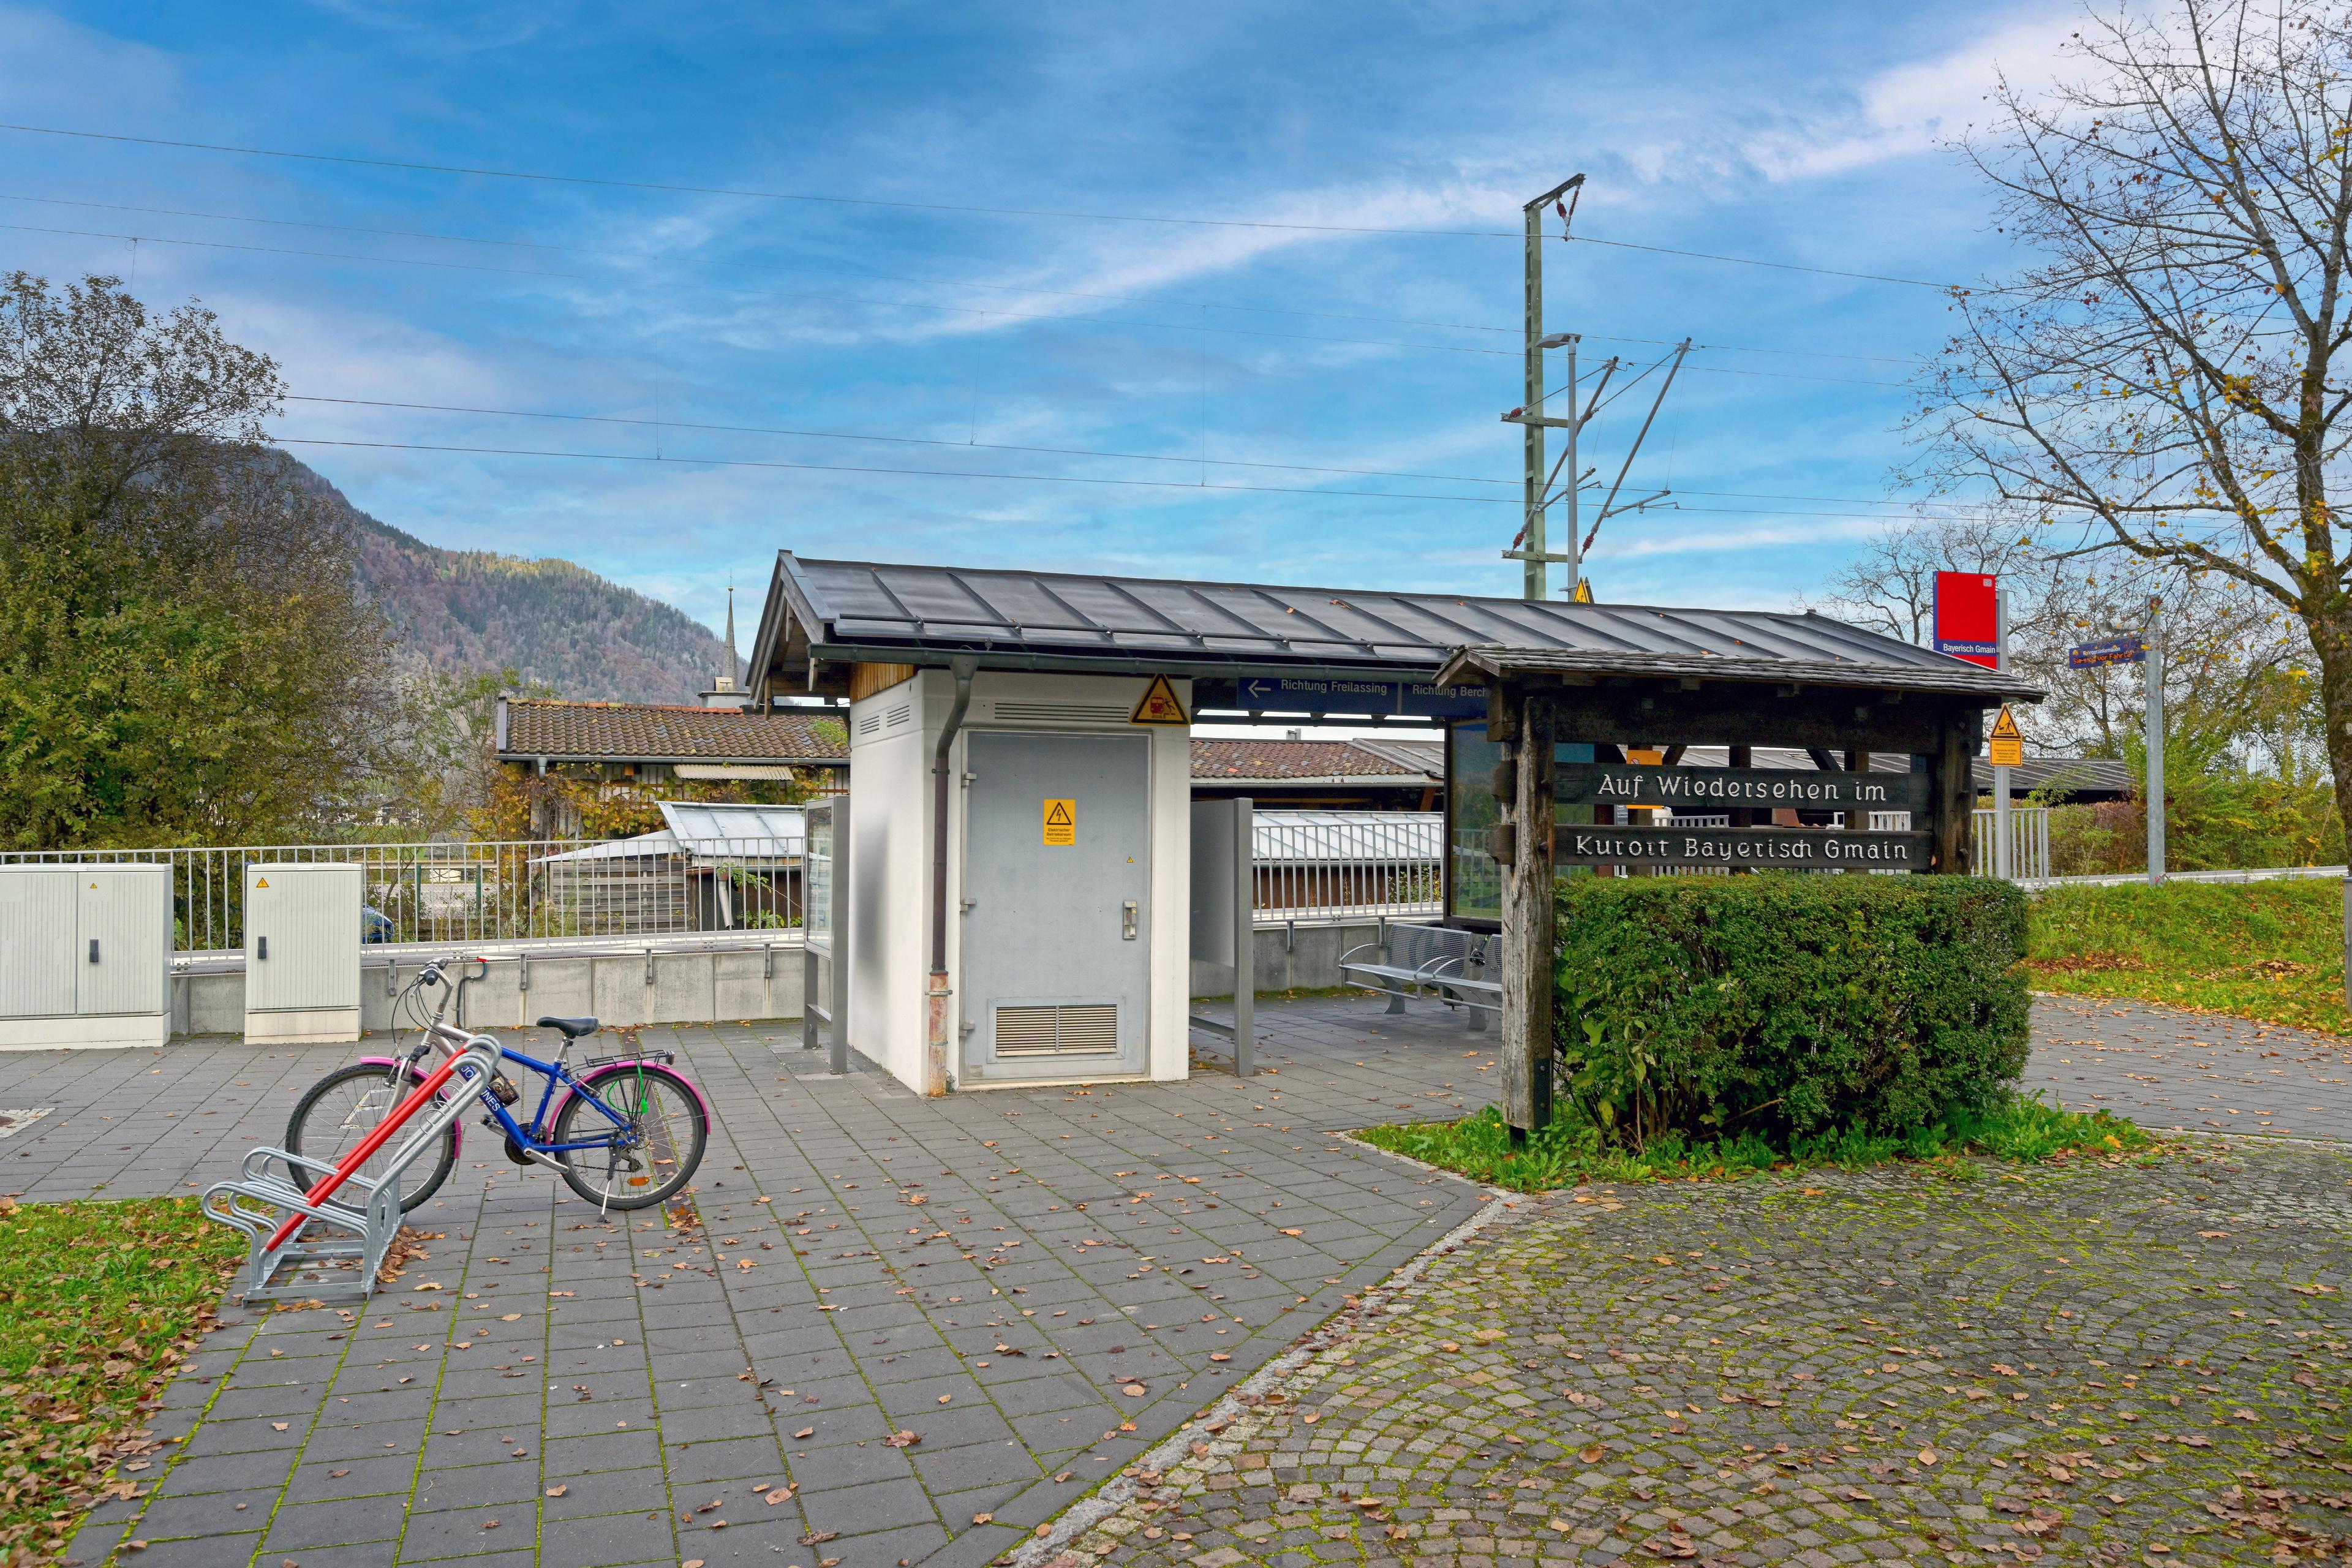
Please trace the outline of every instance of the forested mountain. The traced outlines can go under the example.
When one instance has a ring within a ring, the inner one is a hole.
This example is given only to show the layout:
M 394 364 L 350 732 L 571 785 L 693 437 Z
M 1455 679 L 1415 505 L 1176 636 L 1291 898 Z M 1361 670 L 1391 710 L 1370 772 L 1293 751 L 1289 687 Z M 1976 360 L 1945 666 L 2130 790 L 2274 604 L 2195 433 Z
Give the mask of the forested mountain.
M 527 560 L 484 552 L 447 550 L 430 545 L 354 508 L 327 480 L 305 469 L 320 493 L 348 511 L 359 533 L 359 575 L 365 594 L 392 614 L 403 664 L 457 674 L 510 668 L 572 700 L 691 703 L 727 662 L 721 640 L 680 610 L 561 559 Z

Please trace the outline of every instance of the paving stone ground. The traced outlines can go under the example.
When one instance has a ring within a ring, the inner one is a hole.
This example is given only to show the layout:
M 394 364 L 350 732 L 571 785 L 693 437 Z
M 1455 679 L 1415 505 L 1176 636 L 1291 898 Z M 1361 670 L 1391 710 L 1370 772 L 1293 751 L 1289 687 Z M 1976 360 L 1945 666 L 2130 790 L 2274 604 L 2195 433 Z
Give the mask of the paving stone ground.
M 2043 994 L 2035 998 L 2035 1053 L 2024 1080 L 2029 1088 L 2044 1089 L 2072 1110 L 2110 1109 L 2155 1130 L 2352 1140 L 2352 1040 L 2217 1015 L 2172 1011 L 2088 998 Z
M 1099 1564 L 1391 1563 L 1454 1568 L 1507 1563 L 2216 1563 L 2352 1561 L 2352 1453 L 2343 1404 L 2352 1370 L 2346 1243 L 2352 1228 L 2352 1154 L 2231 1141 L 2152 1167 L 1981 1168 L 1967 1182 L 1906 1168 L 1712 1184 L 1591 1189 L 1507 1204 L 1403 1288 L 1376 1292 L 1332 1325 L 1296 1369 L 1258 1378 L 1069 1519 L 1070 1538 L 1033 1544 L 1019 1561 L 1070 1568 Z
M 653 1215 L 606 1224 L 542 1172 L 516 1170 L 478 1137 L 422 1224 L 443 1236 L 369 1311 L 240 1312 L 173 1384 L 154 1429 L 180 1441 L 146 1497 L 98 1513 L 69 1554 L 96 1564 L 120 1542 L 150 1542 L 124 1563 L 320 1565 L 451 1560 L 575 1564 L 982 1563 L 1016 1546 L 1330 1312 L 1479 1210 L 1476 1191 L 1331 1135 L 1375 1121 L 1456 1114 L 1490 1099 L 1491 1038 L 1424 1005 L 1401 1018 L 1344 997 L 1261 1005 L 1268 1073 L 1245 1083 L 1209 1070 L 1181 1087 L 996 1091 L 925 1102 L 867 1073 L 830 1080 L 785 1026 L 646 1029 L 709 1090 L 719 1117 L 696 1199 L 704 1228 L 679 1234 Z M 230 1171 L 245 1147 L 278 1141 L 294 1096 L 351 1047 L 260 1048 L 214 1039 L 149 1052 L 58 1052 L 0 1056 L 0 1192 L 35 1200 L 182 1193 Z M 2343 1043 L 2184 1015 L 2041 1002 L 2031 1082 L 2169 1125 L 2155 1110 L 2221 1103 L 2274 1132 L 2352 1138 L 2352 1107 L 2281 1116 L 2291 1104 L 2342 1107 Z M 1868 1246 L 1834 1227 L 1787 1237 L 1776 1290 L 1839 1279 Z M 1559 1317 L 1559 1337 L 1635 1344 L 1675 1327 L 1655 1300 L 1629 1295 L 1604 1319 Z M 1452 1363 L 1423 1371 L 1465 1410 L 1486 1399 L 1509 1420 L 1524 1407 Z M 1614 1209 L 1559 1208 L 1565 1220 L 1623 1217 L 1656 1197 L 1626 1191 Z M 1958 1209 L 2018 1194 L 1996 1181 L 1943 1195 Z M 1260 1537 L 1185 1553 L 1276 1561 Z M 1569 1278 L 1540 1247 L 1512 1267 Z M 1479 1305 L 1456 1307 L 1467 1334 L 1486 1326 Z M 1506 1210 L 1500 1237 L 1545 1208 Z M 1684 1204 L 1754 1200 L 1675 1191 Z
M 1451 1114 L 1484 1100 L 1491 1037 L 1428 1005 L 1397 1019 L 1345 997 L 1276 1011 L 1253 1080 L 1207 1069 L 1183 1086 L 992 1091 L 927 1102 L 867 1072 L 833 1080 L 785 1026 L 646 1029 L 645 1045 L 677 1048 L 718 1112 L 695 1202 L 704 1228 L 681 1234 L 655 1214 L 603 1218 L 542 1172 L 518 1170 L 477 1135 L 446 1192 L 415 1217 L 439 1238 L 366 1312 L 241 1310 L 172 1388 L 154 1430 L 179 1441 L 148 1496 L 98 1511 L 68 1553 L 93 1564 L 133 1539 L 141 1564 L 480 1563 L 877 1564 L 989 1560 L 1359 1289 L 1407 1260 L 1477 1207 L 1477 1192 L 1329 1135 L 1375 1119 Z M 0 1143 L 0 1188 L 33 1200 L 180 1193 L 230 1172 L 245 1147 L 277 1141 L 299 1089 L 354 1053 L 348 1047 L 265 1050 L 217 1040 L 147 1052 L 40 1053 L 0 1058 L 0 1106 L 54 1109 Z

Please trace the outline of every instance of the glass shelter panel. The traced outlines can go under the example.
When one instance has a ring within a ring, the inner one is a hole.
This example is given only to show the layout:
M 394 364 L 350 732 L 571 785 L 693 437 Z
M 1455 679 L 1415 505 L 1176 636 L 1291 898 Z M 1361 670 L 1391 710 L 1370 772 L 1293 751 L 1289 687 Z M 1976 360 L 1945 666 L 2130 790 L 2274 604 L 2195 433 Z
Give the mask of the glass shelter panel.
M 805 816 L 804 867 L 804 930 L 810 945 L 830 950 L 832 937 L 833 886 L 835 873 L 834 839 L 834 810 L 829 803 L 811 805 Z
M 1448 891 L 1447 918 L 1499 922 L 1501 909 L 1499 868 L 1488 853 L 1489 834 L 1497 818 L 1498 806 L 1492 792 L 1493 771 L 1501 758 L 1501 746 L 1487 740 L 1484 722 L 1455 723 L 1449 728 L 1447 768 Z M 1555 742 L 1556 763 L 1591 763 L 1595 753 L 1591 742 Z

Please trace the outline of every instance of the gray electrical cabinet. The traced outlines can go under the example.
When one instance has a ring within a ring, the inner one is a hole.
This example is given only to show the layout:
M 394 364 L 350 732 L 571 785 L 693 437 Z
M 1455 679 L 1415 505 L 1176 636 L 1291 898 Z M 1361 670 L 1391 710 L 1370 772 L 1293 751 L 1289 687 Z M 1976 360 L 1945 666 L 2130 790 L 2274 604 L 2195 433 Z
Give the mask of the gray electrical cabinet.
M 246 1038 L 254 1043 L 349 1042 L 360 1038 L 362 868 L 352 863 L 247 864 L 245 887 Z
M 163 1046 L 170 1033 L 170 969 L 173 948 L 173 879 L 166 865 L 86 865 L 0 867 L 0 1049 Z

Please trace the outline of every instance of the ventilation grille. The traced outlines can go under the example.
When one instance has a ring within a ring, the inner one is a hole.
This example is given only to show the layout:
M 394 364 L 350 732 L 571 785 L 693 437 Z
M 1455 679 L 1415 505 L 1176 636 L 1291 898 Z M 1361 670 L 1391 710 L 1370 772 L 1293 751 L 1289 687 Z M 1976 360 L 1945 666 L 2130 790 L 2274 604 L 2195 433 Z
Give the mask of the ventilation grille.
M 858 719 L 857 732 L 861 737 L 877 735 L 887 728 L 893 730 L 906 726 L 912 721 L 912 704 L 901 703 L 883 710 L 867 712 Z
M 1113 1005 L 1089 1005 L 998 1006 L 995 1011 L 995 1049 L 1001 1058 L 1116 1055 L 1118 1048 L 1118 1007 Z
M 1129 708 L 1118 704 L 1038 702 L 999 700 L 993 704 L 993 717 L 998 721 L 1048 723 L 1090 722 L 1126 723 L 1130 717 Z

